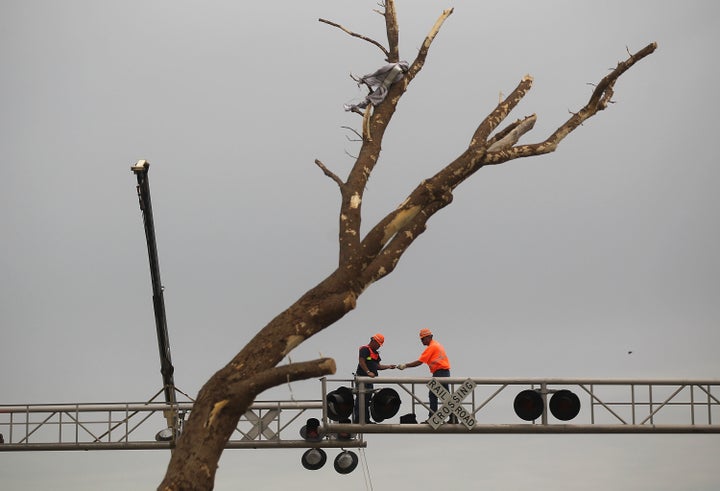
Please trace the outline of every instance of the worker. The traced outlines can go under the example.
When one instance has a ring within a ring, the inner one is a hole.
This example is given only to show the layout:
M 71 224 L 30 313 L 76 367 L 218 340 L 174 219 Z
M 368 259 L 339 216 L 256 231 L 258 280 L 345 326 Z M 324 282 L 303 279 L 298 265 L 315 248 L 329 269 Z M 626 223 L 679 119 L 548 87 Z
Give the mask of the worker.
M 361 376 L 374 378 L 378 376 L 378 370 L 395 369 L 397 365 L 385 365 L 381 364 L 381 359 L 378 350 L 384 343 L 385 338 L 382 334 L 378 333 L 371 337 L 369 343 L 359 348 L 358 363 L 356 371 L 356 376 Z M 371 423 L 369 409 L 372 392 L 374 385 L 371 383 L 360 384 L 356 383 L 356 388 L 358 392 L 358 396 L 355 400 L 354 415 L 353 423 L 358 423 L 362 421 L 366 423 Z M 364 390 L 364 412 L 361 419 L 359 408 L 360 390 Z
M 424 363 L 427 364 L 433 377 L 450 377 L 450 363 L 444 348 L 439 342 L 433 339 L 433 334 L 429 328 L 422 328 L 419 333 L 420 341 L 425 347 L 419 358 L 414 361 L 398 365 L 397 368 L 403 370 L 406 368 L 417 367 Z M 429 419 L 438 410 L 438 397 L 430 390 L 429 395 L 430 412 Z M 442 386 L 449 391 L 449 385 L 443 382 Z M 455 422 L 452 416 L 450 422 Z

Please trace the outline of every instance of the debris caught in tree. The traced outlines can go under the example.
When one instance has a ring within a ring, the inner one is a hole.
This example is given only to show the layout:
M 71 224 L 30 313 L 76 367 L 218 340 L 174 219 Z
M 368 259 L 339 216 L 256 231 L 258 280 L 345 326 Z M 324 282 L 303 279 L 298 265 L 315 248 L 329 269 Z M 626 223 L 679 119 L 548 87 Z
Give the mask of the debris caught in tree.
M 369 88 L 370 92 L 363 101 L 357 104 L 346 104 L 344 107 L 346 111 L 363 110 L 370 104 L 376 105 L 384 100 L 388 92 L 389 87 L 394 83 L 402 79 L 404 75 L 409 69 L 409 64 L 405 61 L 396 62 L 385 65 L 374 72 L 363 76 L 355 80 L 358 82 L 358 86 L 365 85 Z

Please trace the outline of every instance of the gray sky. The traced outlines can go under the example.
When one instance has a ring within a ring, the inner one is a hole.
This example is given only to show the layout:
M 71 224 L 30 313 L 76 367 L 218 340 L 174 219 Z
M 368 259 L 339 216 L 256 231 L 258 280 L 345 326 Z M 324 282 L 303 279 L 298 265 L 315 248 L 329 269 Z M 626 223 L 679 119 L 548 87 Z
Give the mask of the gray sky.
M 314 0 L 286 2 L 90 1 L 5 0 L 0 5 L 0 169 L 0 274 L 1 372 L 0 404 L 145 401 L 161 387 L 144 236 L 130 166 L 140 158 L 152 162 L 150 174 L 176 384 L 191 395 L 264 324 L 335 268 L 338 189 L 312 163 L 317 157 L 340 176 L 346 174 L 357 146 L 340 126 L 358 126 L 358 117 L 341 109 L 364 96 L 347 75 L 371 72 L 384 62 L 379 49 L 316 21 L 323 16 L 383 42 L 384 26 L 373 1 Z M 554 154 L 484 169 L 458 190 L 453 204 L 435 217 L 393 274 L 361 296 L 357 310 L 292 353 L 293 360 L 334 356 L 341 378 L 355 370 L 357 348 L 378 330 L 386 336 L 382 360 L 391 363 L 414 360 L 421 350 L 416 331 L 429 326 L 449 352 L 455 377 L 718 378 L 720 337 L 719 170 L 714 146 L 719 97 L 712 84 L 719 74 L 720 7 L 713 1 L 472 1 L 397 0 L 402 56 L 410 61 L 443 8 L 456 7 L 434 43 L 426 66 L 401 102 L 364 200 L 366 227 L 397 205 L 414 186 L 461 152 L 482 117 L 529 72 L 535 86 L 509 120 L 537 112 L 538 125 L 523 141 L 539 142 L 586 102 L 594 84 L 628 53 L 657 40 L 660 49 L 619 79 L 614 104 L 573 133 Z M 458 489 L 715 490 L 720 486 L 717 464 L 719 436 L 405 436 L 368 436 L 367 458 L 375 491 L 451 485 Z M 163 452 L 0 453 L 0 479 L 7 490 L 152 489 L 159 483 L 169 454 Z M 312 473 L 299 466 L 300 451 L 234 450 L 223 454 L 215 489 L 365 488 L 361 472 L 339 477 L 331 468 Z M 318 382 L 294 383 L 294 393 L 319 397 Z M 270 394 L 287 399 L 286 387 Z

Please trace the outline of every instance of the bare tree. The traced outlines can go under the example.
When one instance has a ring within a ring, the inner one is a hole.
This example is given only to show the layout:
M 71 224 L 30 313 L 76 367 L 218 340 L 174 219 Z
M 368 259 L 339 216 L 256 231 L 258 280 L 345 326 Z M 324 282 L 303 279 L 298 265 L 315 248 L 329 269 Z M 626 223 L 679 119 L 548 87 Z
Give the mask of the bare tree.
M 432 43 L 445 21 L 453 13 L 451 9 L 443 11 L 427 35 L 413 62 L 407 66 L 402 77 L 387 87 L 387 95 L 382 101 L 354 111 L 362 115 L 361 131 L 356 131 L 362 142 L 359 154 L 345 181 L 318 160 L 315 164 L 337 184 L 342 198 L 339 217 L 339 257 L 337 269 L 273 319 L 225 366 L 212 376 L 200 391 L 191 414 L 177 443 L 160 490 L 212 490 L 219 458 L 241 415 L 245 413 L 258 394 L 269 388 L 291 381 L 317 377 L 335 373 L 335 361 L 328 358 L 277 366 L 295 347 L 338 320 L 355 308 L 357 299 L 370 285 L 391 273 L 404 253 L 423 232 L 429 219 L 437 212 L 452 202 L 454 189 L 484 166 L 501 164 L 515 159 L 552 153 L 564 138 L 586 120 L 606 108 L 611 101 L 616 80 L 637 62 L 655 51 L 656 44 L 652 43 L 622 61 L 597 84 L 587 103 L 540 143 L 518 145 L 519 138 L 532 129 L 537 115 L 526 116 L 497 129 L 531 88 L 533 80 L 529 75 L 479 123 L 466 148 L 451 162 L 434 175 L 422 181 L 399 206 L 384 217 L 363 237 L 360 230 L 363 195 L 369 178 L 378 161 L 384 135 L 401 97 L 423 67 Z M 393 0 L 385 0 L 381 6 L 386 26 L 388 46 L 349 30 L 339 24 L 323 19 L 318 20 L 378 47 L 390 65 L 400 62 L 398 24 Z

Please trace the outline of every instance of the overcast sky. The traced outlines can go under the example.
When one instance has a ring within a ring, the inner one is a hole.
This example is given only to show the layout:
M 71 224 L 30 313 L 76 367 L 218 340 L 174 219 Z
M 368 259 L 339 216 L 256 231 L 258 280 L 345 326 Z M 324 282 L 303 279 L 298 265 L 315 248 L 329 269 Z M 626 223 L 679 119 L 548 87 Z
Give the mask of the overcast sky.
M 379 49 L 316 20 L 323 16 L 385 43 L 383 22 L 374 0 L 314 0 L 277 2 L 179 1 L 3 0 L 0 4 L 0 228 L 0 350 L 0 404 L 147 401 L 161 386 L 144 234 L 130 166 L 140 158 L 151 161 L 150 177 L 176 385 L 192 395 L 268 321 L 336 267 L 339 192 L 312 162 L 317 158 L 344 177 L 359 146 L 342 126 L 359 127 L 359 117 L 342 109 L 365 95 L 347 75 L 369 73 L 385 63 Z M 429 326 L 447 349 L 455 377 L 719 378 L 720 243 L 720 172 L 716 148 L 720 31 L 720 4 L 713 1 L 565 1 L 397 0 L 402 57 L 410 61 L 443 8 L 456 7 L 432 47 L 427 63 L 400 103 L 364 200 L 365 229 L 403 200 L 410 190 L 462 152 L 479 121 L 529 72 L 536 84 L 509 120 L 536 112 L 539 122 L 523 142 L 541 141 L 587 101 L 594 84 L 630 52 L 657 40 L 659 49 L 619 79 L 612 105 L 568 137 L 554 154 L 484 169 L 457 190 L 453 204 L 434 217 L 393 274 L 364 293 L 355 311 L 292 353 L 294 362 L 322 355 L 336 358 L 339 377 L 349 377 L 357 362 L 357 348 L 377 331 L 387 336 L 382 359 L 390 364 L 415 360 L 422 349 L 416 332 Z M 720 487 L 718 435 L 418 436 L 368 436 L 367 460 L 375 491 L 451 486 L 455 489 L 715 490 Z M 0 453 L 0 487 L 9 490 L 104 490 L 153 489 L 162 480 L 168 452 Z M 215 489 L 366 489 L 361 471 L 339 477 L 331 468 L 312 473 L 300 468 L 298 450 L 232 450 L 222 456 Z M 294 383 L 294 393 L 320 397 L 319 382 Z M 279 388 L 271 396 L 288 399 L 288 388 Z M 426 376 L 425 366 L 410 374 Z

